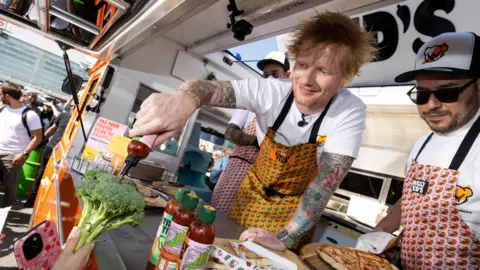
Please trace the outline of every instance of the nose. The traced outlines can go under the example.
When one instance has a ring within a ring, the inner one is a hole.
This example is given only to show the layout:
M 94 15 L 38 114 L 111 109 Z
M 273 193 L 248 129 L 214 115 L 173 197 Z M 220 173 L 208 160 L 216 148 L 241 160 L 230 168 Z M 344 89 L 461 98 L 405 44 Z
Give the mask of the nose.
M 301 84 L 310 86 L 314 84 L 316 78 L 316 74 L 317 72 L 315 67 L 311 67 L 305 70 L 300 78 L 300 82 Z
M 437 99 L 433 93 L 431 93 L 428 101 L 426 105 L 428 106 L 429 110 L 430 110 L 442 107 L 442 103 Z

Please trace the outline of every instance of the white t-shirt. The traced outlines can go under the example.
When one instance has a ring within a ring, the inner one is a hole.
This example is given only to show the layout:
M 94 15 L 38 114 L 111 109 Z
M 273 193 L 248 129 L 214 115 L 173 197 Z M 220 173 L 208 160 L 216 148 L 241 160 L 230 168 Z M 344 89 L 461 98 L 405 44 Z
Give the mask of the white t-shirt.
M 459 169 L 459 174 L 457 184 L 457 195 L 464 195 L 457 199 L 457 203 L 461 217 L 470 227 L 474 231 L 478 239 L 480 236 L 480 157 L 480 138 L 477 138 Z M 480 115 L 480 110 L 474 118 L 461 128 L 453 132 L 441 136 L 435 133 L 420 155 L 417 161 L 422 164 L 436 166 L 443 168 L 448 168 L 455 154 L 468 131 L 475 121 Z M 420 138 L 415 144 L 410 153 L 407 162 L 407 171 L 412 161 L 416 156 L 430 133 Z M 469 194 L 468 187 L 471 191 L 471 196 L 468 197 Z
M 318 135 L 326 135 L 327 137 L 325 144 L 318 148 L 318 153 L 326 152 L 350 156 L 356 158 L 361 144 L 363 133 L 365 129 L 366 111 L 366 106 L 361 100 L 346 89 L 341 89 L 329 109 L 321 125 Z M 273 126 L 283 107 L 292 88 L 290 79 L 277 79 L 273 78 L 265 79 L 258 79 L 252 78 L 247 80 L 231 81 L 235 91 L 237 107 L 254 112 L 257 118 L 257 140 L 261 143 L 269 127 Z M 298 122 L 303 119 L 301 113 L 294 101 L 290 110 L 275 136 L 275 141 L 287 146 L 308 143 L 309 137 L 315 121 L 320 116 L 321 112 L 310 116 L 308 124 L 302 127 L 298 127 Z
M 14 153 L 12 154 L 22 153 L 32 139 L 28 135 L 28 133 L 22 122 L 22 113 L 26 107 L 24 106 L 18 109 L 13 109 L 8 106 L 7 105 L 0 114 L 0 153 Z M 42 128 L 39 116 L 32 110 L 27 112 L 27 123 L 31 131 L 37 130 Z

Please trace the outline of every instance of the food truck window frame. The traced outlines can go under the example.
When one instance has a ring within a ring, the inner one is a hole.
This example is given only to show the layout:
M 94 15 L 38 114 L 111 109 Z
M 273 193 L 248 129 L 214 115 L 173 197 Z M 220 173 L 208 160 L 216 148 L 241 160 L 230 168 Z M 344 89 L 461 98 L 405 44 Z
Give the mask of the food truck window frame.
M 369 177 L 371 177 L 379 179 L 383 181 L 381 189 L 379 195 L 378 199 L 350 191 L 344 189 L 338 188 L 335 192 L 335 193 L 345 197 L 349 198 L 353 196 L 360 196 L 360 197 L 376 201 L 385 206 L 388 195 L 388 193 L 391 184 L 392 178 L 386 176 L 382 176 L 375 174 L 370 173 L 361 171 L 354 169 L 350 169 L 349 174 L 353 173 Z

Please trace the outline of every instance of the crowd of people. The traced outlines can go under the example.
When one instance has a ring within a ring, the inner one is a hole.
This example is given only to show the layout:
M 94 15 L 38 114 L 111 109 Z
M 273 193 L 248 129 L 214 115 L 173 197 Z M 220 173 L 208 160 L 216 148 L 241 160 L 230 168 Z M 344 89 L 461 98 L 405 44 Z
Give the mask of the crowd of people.
M 43 171 L 52 149 L 60 139 L 69 119 L 69 109 L 71 105 L 71 101 L 67 102 L 61 113 L 58 107 L 62 106 L 60 101 L 53 99 L 41 103 L 37 94 L 33 92 L 25 92 L 17 85 L 9 82 L 5 82 L 1 85 L 0 100 L 0 128 L 2 132 L 0 136 L 0 167 L 2 183 L 4 187 L 4 200 L 1 205 L 3 207 L 11 206 L 16 200 L 16 195 L 19 172 L 32 151 L 36 149 L 43 149 L 42 165 L 37 175 L 34 191 L 29 200 L 25 203 L 25 207 L 32 207 Z

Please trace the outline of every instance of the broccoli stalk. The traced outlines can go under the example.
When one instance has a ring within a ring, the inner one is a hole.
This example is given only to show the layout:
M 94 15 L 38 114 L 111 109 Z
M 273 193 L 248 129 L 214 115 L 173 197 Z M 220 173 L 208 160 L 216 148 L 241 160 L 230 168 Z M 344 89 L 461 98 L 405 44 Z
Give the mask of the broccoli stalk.
M 88 171 L 85 175 L 76 191 L 77 196 L 82 199 L 84 205 L 81 217 L 78 224 L 80 231 L 80 240 L 76 248 L 77 249 L 85 245 L 96 241 L 96 238 L 105 231 L 111 230 L 127 224 L 134 227 L 142 223 L 144 215 L 144 203 L 143 196 L 133 187 L 127 183 L 121 183 L 117 177 L 105 172 L 92 172 Z

